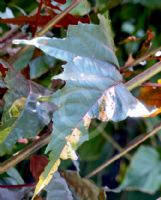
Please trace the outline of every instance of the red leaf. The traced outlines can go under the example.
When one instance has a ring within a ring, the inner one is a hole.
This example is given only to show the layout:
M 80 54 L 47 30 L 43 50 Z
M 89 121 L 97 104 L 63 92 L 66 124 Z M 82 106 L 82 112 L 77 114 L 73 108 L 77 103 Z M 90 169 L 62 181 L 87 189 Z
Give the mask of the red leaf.
M 22 25 L 27 24 L 35 26 L 36 19 L 36 15 L 32 16 L 21 16 L 14 18 L 0 19 L 0 23 L 11 24 Z M 91 22 L 90 21 L 88 16 L 82 17 L 76 17 L 70 14 L 67 14 L 65 18 L 61 19 L 55 26 L 56 27 L 67 27 L 69 24 L 74 25 L 79 23 L 77 22 L 87 23 Z M 40 27 L 45 25 L 56 15 L 53 11 L 53 16 L 49 16 L 49 15 L 44 16 L 40 15 L 37 22 L 37 26 L 41 26 Z
M 32 174 L 36 181 L 40 180 L 39 179 L 40 174 L 43 172 L 45 167 L 48 163 L 48 158 L 46 156 L 34 155 L 30 158 L 30 170 Z
M 6 68 L 1 64 L 0 65 L 0 72 L 3 77 L 7 76 L 6 75 L 6 72 L 9 70 Z
M 66 2 L 66 0 L 55 0 L 55 2 L 63 4 L 67 3 Z

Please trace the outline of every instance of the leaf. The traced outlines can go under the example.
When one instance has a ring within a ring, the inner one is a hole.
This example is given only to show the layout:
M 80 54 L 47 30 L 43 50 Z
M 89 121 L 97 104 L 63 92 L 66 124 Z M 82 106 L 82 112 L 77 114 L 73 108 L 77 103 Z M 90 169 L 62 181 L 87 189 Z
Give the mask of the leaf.
M 70 13 L 75 16 L 82 16 L 87 15 L 89 14 L 91 10 L 91 6 L 88 0 L 82 0 L 75 8 L 74 7 Z M 72 1 L 73 0 L 68 0 L 66 4 L 65 5 L 61 5 L 60 7 L 62 11 L 63 10 L 67 8 L 67 7 L 71 5 Z
M 33 47 L 29 49 L 15 61 L 13 65 L 15 70 L 19 71 L 25 68 L 29 62 L 33 55 L 35 47 L 34 49 Z
M 64 4 L 66 3 L 66 0 L 54 0 L 59 3 Z
M 126 189 L 131 190 L 137 190 L 152 194 L 153 194 L 160 188 L 161 184 L 161 162 L 159 153 L 153 148 L 149 146 L 144 146 L 143 144 L 137 151 L 133 157 L 124 179 L 122 183 L 119 187 L 118 189 L 122 190 Z
M 108 28 L 104 27 L 104 23 L 99 24 L 101 25 L 94 25 L 92 24 L 88 25 L 84 24 L 80 24 L 77 26 L 69 26 L 68 30 L 68 34 L 66 39 L 50 38 L 43 37 L 37 38 L 34 39 L 29 41 L 25 40 L 16 40 L 12 41 L 16 44 L 19 43 L 23 44 L 34 45 L 39 48 L 47 54 L 53 57 L 64 60 L 69 61 L 74 61 L 75 56 L 94 58 L 98 60 L 106 61 L 118 66 L 118 62 L 116 57 L 113 51 L 113 46 L 111 46 L 111 41 L 112 39 L 109 40 L 108 33 L 106 33 L 107 29 Z M 75 40 L 72 39 L 75 38 Z
M 46 103 L 42 103 L 38 102 L 37 98 L 45 94 L 50 94 L 50 91 L 45 89 L 41 86 L 31 81 L 27 80 L 20 74 L 17 74 L 15 77 L 16 72 L 9 72 L 6 78 L 6 82 L 7 84 L 8 90 L 4 97 L 5 105 L 0 128 L 0 154 L 1 156 L 7 153 L 11 153 L 14 145 L 19 138 L 31 138 L 38 134 L 46 124 L 48 124 L 51 118 L 50 113 L 54 110 L 53 105 Z
M 46 186 L 47 186 L 52 179 L 54 173 L 57 171 L 60 164 L 60 160 L 58 159 L 56 159 L 56 160 L 52 158 L 52 159 L 48 164 L 42 174 L 40 175 L 39 180 L 39 181 L 36 186 L 33 197 L 32 196 L 32 200 L 33 200 L 38 193 Z
M 47 191 L 47 200 L 52 200 L 54 196 L 54 199 L 57 200 L 62 199 L 69 200 L 86 200 L 84 199 L 93 200 L 104 200 L 106 199 L 105 194 L 103 189 L 99 188 L 96 186 L 90 181 L 88 179 L 82 178 L 75 172 L 69 171 L 65 171 L 61 172 L 61 175 L 57 172 L 54 174 L 52 179 L 48 186 L 44 189 Z
M 5 12 L 5 10 L 7 6 L 6 7 L 6 2 L 4 1 L 0 1 L 0 12 Z
M 43 55 L 41 56 L 40 56 L 36 58 L 29 63 L 30 71 L 30 78 L 33 79 L 40 77 L 42 75 L 47 72 L 50 68 L 54 66 L 56 59 L 52 57 L 44 55 Z
M 39 179 L 40 174 L 42 173 L 45 167 L 48 163 L 48 158 L 46 156 L 38 155 L 33 155 L 30 159 L 30 170 L 32 174 L 36 181 L 40 180 Z
M 48 178 L 47 174 L 55 173 L 51 171 L 52 164 L 61 158 L 61 154 L 66 145 L 68 145 L 68 136 L 76 130 L 80 133 L 80 139 L 84 137 L 88 140 L 87 133 L 91 118 L 97 118 L 103 121 L 113 120 L 114 121 L 119 121 L 124 119 L 129 116 L 143 116 L 150 113 L 125 87 L 122 82 L 122 77 L 116 67 L 118 67 L 118 62 L 114 52 L 114 47 L 111 35 L 109 20 L 105 20 L 103 16 L 99 16 L 100 20 L 100 24 L 98 25 L 79 24 L 76 26 L 69 26 L 67 38 L 63 39 L 40 37 L 29 41 L 25 40 L 15 40 L 14 43 L 19 44 L 19 43 L 24 44 L 33 45 L 39 48 L 47 54 L 62 60 L 67 61 L 67 64 L 63 66 L 64 70 L 61 74 L 54 77 L 54 79 L 62 79 L 66 81 L 65 87 L 53 94 L 49 100 L 58 106 L 58 110 L 54 113 L 53 120 L 54 124 L 52 138 L 47 148 L 46 152 L 50 151 L 50 167 L 48 166 L 43 174 L 42 180 L 36 190 L 40 192 L 40 185 L 42 189 Z M 65 158 L 68 158 L 72 157 L 72 152 L 70 148 L 70 155 Z M 81 144 L 77 141 L 77 147 Z
M 10 199 L 14 200 L 23 199 L 27 193 L 28 193 L 32 190 L 28 188 L 24 188 L 13 190 L 4 188 L 0 188 L 0 199 L 3 200 L 12 200 Z
M 67 200 L 74 200 L 72 196 L 72 194 L 68 187 L 68 186 L 64 178 L 60 176 L 60 175 L 57 171 L 53 176 L 53 177 L 50 183 L 45 189 L 47 192 L 47 200 L 52 200 L 54 196 L 54 199 L 57 200 L 62 199 Z
M 161 110 L 161 87 L 157 87 L 153 86 L 155 87 L 148 86 L 144 86 L 142 87 L 141 87 L 139 96 L 138 97 L 139 99 L 145 103 L 145 105 L 151 106 L 155 106 L 157 108 L 156 111 L 157 112 L 154 112 L 151 116 L 153 117 L 159 114 L 160 114 Z
M 161 2 L 157 0 L 153 0 L 153 2 L 150 0 L 124 0 L 125 3 L 128 3 L 126 2 L 131 3 L 136 3 L 134 4 L 138 3 L 142 4 L 142 5 L 152 9 L 157 9 L 161 8 Z
M 137 97 L 141 100 L 146 104 L 150 106 L 155 106 L 159 108 L 160 106 L 161 108 L 161 87 L 152 87 L 144 86 L 146 87 L 141 87 L 139 96 Z
M 34 16 L 19 16 L 15 18 L 12 18 L 0 19 L 0 23 L 7 24 L 23 25 L 28 24 L 32 26 L 33 25 L 35 25 L 36 19 L 36 15 L 32 15 Z M 67 14 L 66 17 L 61 19 L 54 27 L 66 27 L 70 24 L 78 24 L 78 22 L 87 23 L 89 23 L 89 19 L 86 15 L 86 17 L 74 17 L 73 15 L 69 14 Z M 39 26 L 41 27 L 45 25 L 55 16 L 58 14 L 54 13 L 51 15 L 53 16 L 49 15 L 43 15 L 45 16 L 40 15 L 37 22 L 37 26 Z
M 106 198 L 105 194 L 103 190 L 103 188 L 99 188 L 93 183 L 89 180 L 85 178 L 81 178 L 76 172 L 68 171 L 64 171 L 60 174 L 63 176 L 72 192 L 73 196 L 74 196 L 74 200 L 86 200 L 84 199 L 93 200 L 105 200 Z
M 12 167 L 6 172 L 11 178 L 14 178 L 12 179 L 16 180 L 17 184 L 24 184 L 24 182 L 20 174 L 17 170 L 16 168 Z

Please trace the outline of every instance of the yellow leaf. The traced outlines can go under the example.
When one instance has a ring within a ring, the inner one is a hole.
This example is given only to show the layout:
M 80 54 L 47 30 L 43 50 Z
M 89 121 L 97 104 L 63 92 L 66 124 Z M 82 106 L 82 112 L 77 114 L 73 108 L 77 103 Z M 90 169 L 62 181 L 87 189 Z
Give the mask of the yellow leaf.
M 60 160 L 59 158 L 56 162 L 54 161 L 50 161 L 42 174 L 40 175 L 39 180 L 36 186 L 33 197 L 32 196 L 32 200 L 35 200 L 33 199 L 37 196 L 35 195 L 38 195 L 43 188 L 48 185 L 48 184 L 51 180 L 53 176 L 53 175 L 57 170 L 60 164 Z

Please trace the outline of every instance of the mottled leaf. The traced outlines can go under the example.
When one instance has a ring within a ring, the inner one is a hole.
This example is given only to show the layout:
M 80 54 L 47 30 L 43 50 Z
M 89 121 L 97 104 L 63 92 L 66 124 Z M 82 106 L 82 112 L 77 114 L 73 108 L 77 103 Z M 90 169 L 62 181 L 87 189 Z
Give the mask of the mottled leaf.
M 52 138 L 47 148 L 46 152 L 51 151 L 50 155 L 51 163 L 62 158 L 73 158 L 73 154 L 72 149 L 76 150 L 68 140 L 68 136 L 74 132 L 79 132 L 79 139 L 83 141 L 81 138 L 88 134 L 85 134 L 89 126 L 91 118 L 97 118 L 103 121 L 113 120 L 114 121 L 119 121 L 124 119 L 129 116 L 136 116 L 134 117 L 143 116 L 150 113 L 125 87 L 122 82 L 122 77 L 117 69 L 118 65 L 118 62 L 114 52 L 114 47 L 108 18 L 107 21 L 103 16 L 99 16 L 100 20 L 100 24 L 98 25 L 79 24 L 76 26 L 69 26 L 67 37 L 63 39 L 40 37 L 29 41 L 25 40 L 17 40 L 13 42 L 31 45 L 34 45 L 39 48 L 47 54 L 68 62 L 63 66 L 64 70 L 61 74 L 54 77 L 54 79 L 62 79 L 66 81 L 66 85 L 60 90 L 55 93 L 50 99 L 50 101 L 57 105 L 59 109 L 54 113 L 53 120 L 54 124 Z M 41 188 L 43 188 L 42 184 L 46 183 L 45 177 L 49 172 L 51 175 L 51 170 L 48 166 L 45 170 L 41 184 Z M 66 148 L 67 157 L 62 156 L 62 151 Z M 77 141 L 75 146 L 79 146 L 81 142 Z M 38 188 L 37 186 L 37 191 L 41 191 Z

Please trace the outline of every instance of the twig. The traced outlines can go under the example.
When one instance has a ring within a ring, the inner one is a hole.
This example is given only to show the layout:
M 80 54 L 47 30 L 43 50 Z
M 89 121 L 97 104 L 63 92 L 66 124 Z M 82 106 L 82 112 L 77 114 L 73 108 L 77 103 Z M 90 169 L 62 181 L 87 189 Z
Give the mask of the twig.
M 70 6 L 66 8 L 63 12 L 57 15 L 51 20 L 50 20 L 48 24 L 43 27 L 36 35 L 35 33 L 35 37 L 39 37 L 43 35 L 47 32 L 56 24 L 64 17 L 74 8 L 83 0 L 73 0 Z M 21 49 L 20 50 L 14 57 L 10 57 L 12 58 L 9 60 L 9 63 L 14 63 L 14 62 L 19 56 L 23 54 L 30 48 L 32 47 L 28 45 L 26 46 Z
M 97 174 L 105 168 L 110 165 L 114 162 L 122 157 L 132 150 L 145 141 L 156 134 L 160 129 L 161 131 L 161 123 L 159 124 L 151 131 L 142 138 L 136 141 L 130 145 L 128 147 L 124 149 L 124 151 L 118 154 L 109 160 L 105 162 L 100 166 L 86 176 L 86 178 L 89 178 L 95 176 Z
M 118 152 L 123 152 L 124 150 L 111 136 L 103 132 L 101 132 L 102 136 L 109 142 L 113 145 L 116 150 L 118 150 Z M 125 157 L 129 160 L 131 160 L 131 158 L 130 154 L 126 154 Z
M 26 147 L 21 151 L 17 153 L 7 160 L 0 164 L 0 174 L 4 173 L 5 172 L 10 168 L 14 166 L 23 160 L 31 155 L 42 147 L 49 143 L 50 139 L 50 135 L 48 134 L 44 134 L 44 135 L 39 138 L 39 139 L 35 141 L 31 144 Z
M 137 65 L 141 62 L 145 60 L 150 56 L 156 53 L 156 52 L 161 50 L 161 47 L 158 48 L 154 49 L 152 49 L 152 50 L 147 52 L 143 55 L 135 60 L 130 64 L 130 66 L 129 65 L 127 66 L 121 67 L 120 70 L 122 72 L 126 70 L 126 69 L 132 66 L 136 66 Z
M 98 126 L 95 120 L 93 123 L 93 124 L 96 128 L 97 126 L 97 131 L 102 134 L 102 135 L 107 141 L 111 143 L 116 150 L 118 150 L 118 152 L 122 152 L 124 149 L 113 139 L 110 135 L 105 133 L 104 131 L 105 129 L 104 130 L 105 127 L 101 125 L 102 126 Z M 131 157 L 128 153 L 127 155 L 124 156 L 129 160 L 131 159 Z
M 127 82 L 125 84 L 128 89 L 128 90 L 132 91 L 131 90 L 139 86 L 146 81 L 152 77 L 160 72 L 161 72 L 161 61 L 155 64 L 151 67 L 146 70 L 140 74 L 134 77 L 134 78 Z

